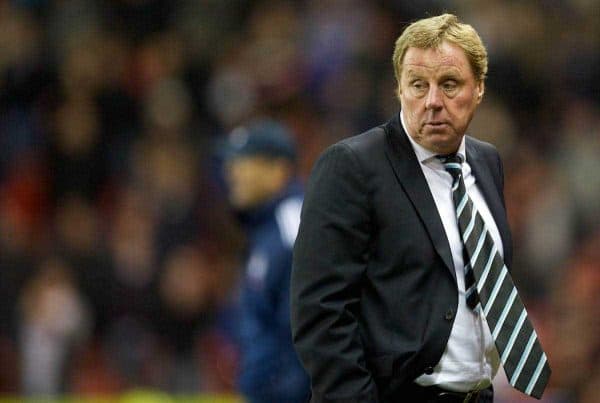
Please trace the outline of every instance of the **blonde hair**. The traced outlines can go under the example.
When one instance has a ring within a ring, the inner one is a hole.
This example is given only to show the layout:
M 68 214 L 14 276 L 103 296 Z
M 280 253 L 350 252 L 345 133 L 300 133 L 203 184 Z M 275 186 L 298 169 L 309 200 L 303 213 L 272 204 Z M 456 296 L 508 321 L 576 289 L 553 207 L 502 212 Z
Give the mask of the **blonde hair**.
M 488 65 L 487 51 L 479 35 L 471 25 L 460 22 L 457 16 L 449 13 L 437 16 L 418 20 L 407 27 L 396 41 L 392 60 L 397 81 L 400 86 L 403 59 L 408 49 L 412 47 L 426 49 L 439 47 L 444 40 L 460 46 L 465 53 L 473 71 L 475 79 L 482 82 L 486 77 Z

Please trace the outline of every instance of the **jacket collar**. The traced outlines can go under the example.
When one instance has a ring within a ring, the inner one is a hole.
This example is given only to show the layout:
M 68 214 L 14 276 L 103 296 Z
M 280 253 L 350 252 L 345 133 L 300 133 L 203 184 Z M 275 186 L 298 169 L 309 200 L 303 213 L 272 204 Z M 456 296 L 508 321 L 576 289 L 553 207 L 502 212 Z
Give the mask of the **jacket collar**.
M 419 162 L 400 121 L 400 112 L 384 126 L 387 140 L 385 152 L 388 159 L 400 184 L 408 196 L 413 206 L 424 225 L 436 250 L 454 277 L 456 276 L 450 247 L 438 212 L 424 175 L 420 167 Z
M 494 183 L 493 174 L 484 160 L 473 139 L 466 137 L 466 152 L 469 158 L 469 164 L 476 179 L 477 186 L 481 191 L 484 197 L 494 219 L 503 243 L 504 255 L 504 261 L 509 267 L 512 260 L 512 251 L 509 226 L 506 216 L 506 210 L 503 203 L 502 194 Z
M 436 205 L 409 138 L 402 126 L 400 112 L 383 127 L 386 132 L 386 155 L 400 184 L 408 196 L 414 208 L 424 225 L 437 252 L 451 272 L 455 278 L 455 273 L 451 250 Z M 508 225 L 502 200 L 497 187 L 494 183 L 492 173 L 483 159 L 473 139 L 465 136 L 464 144 L 465 156 L 468 160 L 478 184 L 494 218 L 502 239 L 505 253 L 505 260 L 508 265 L 511 260 L 512 255 Z

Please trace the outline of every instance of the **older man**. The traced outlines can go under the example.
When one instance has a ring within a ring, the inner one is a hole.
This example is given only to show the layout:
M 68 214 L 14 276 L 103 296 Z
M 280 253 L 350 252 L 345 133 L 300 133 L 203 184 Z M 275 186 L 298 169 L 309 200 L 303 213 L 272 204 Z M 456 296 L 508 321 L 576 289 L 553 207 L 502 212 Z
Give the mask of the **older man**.
M 312 380 L 312 402 L 493 402 L 492 380 L 501 364 L 515 388 L 535 397 L 541 396 L 551 371 L 508 271 L 512 256 L 511 239 L 504 206 L 502 165 L 495 147 L 464 135 L 482 98 L 487 67 L 487 52 L 474 28 L 447 14 L 417 21 L 406 28 L 397 41 L 393 58 L 401 111 L 388 123 L 329 147 L 317 162 L 308 185 L 294 257 L 292 277 L 292 330 L 297 351 Z

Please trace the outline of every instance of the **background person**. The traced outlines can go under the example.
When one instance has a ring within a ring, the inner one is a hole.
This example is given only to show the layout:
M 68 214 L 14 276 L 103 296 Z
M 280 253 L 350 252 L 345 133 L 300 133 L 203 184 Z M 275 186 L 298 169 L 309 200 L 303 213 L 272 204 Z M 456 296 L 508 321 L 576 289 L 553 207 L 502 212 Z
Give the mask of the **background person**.
M 229 135 L 227 147 L 226 178 L 229 190 L 229 199 L 248 235 L 248 245 L 244 271 L 242 275 L 242 289 L 240 302 L 241 318 L 240 332 L 241 356 L 239 385 L 242 392 L 251 403 L 279 402 L 284 403 L 305 402 L 308 395 L 308 379 L 298 360 L 291 341 L 289 295 L 292 249 L 297 231 L 302 200 L 302 193 L 295 174 L 296 151 L 289 132 L 278 122 L 262 120 L 236 129 Z

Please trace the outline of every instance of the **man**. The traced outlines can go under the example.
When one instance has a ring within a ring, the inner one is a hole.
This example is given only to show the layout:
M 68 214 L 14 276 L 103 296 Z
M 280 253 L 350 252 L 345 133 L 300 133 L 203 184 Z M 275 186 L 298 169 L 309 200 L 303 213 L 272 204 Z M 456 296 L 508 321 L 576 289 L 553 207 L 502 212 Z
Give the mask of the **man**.
M 228 138 L 226 172 L 230 202 L 239 213 L 239 217 L 248 234 L 249 251 L 242 283 L 243 287 L 240 304 L 241 312 L 241 366 L 239 383 L 241 391 L 251 403 L 263 403 L 278 402 L 287 403 L 306 402 L 309 391 L 308 378 L 299 361 L 292 344 L 290 326 L 289 288 L 293 245 L 297 232 L 302 201 L 302 194 L 295 175 L 295 147 L 287 131 L 282 125 L 272 121 L 262 120 L 234 130 Z
M 464 135 L 484 92 L 484 80 L 487 70 L 487 52 L 472 26 L 460 23 L 454 15 L 447 14 L 413 22 L 397 40 L 393 59 L 402 111 L 388 123 L 329 147 L 316 164 L 307 189 L 295 251 L 292 276 L 292 331 L 297 351 L 312 380 L 312 402 L 491 402 L 493 398 L 492 381 L 502 361 L 512 385 L 539 399 L 551 372 L 506 267 L 510 267 L 512 248 L 503 197 L 503 176 L 500 158 L 493 146 Z

